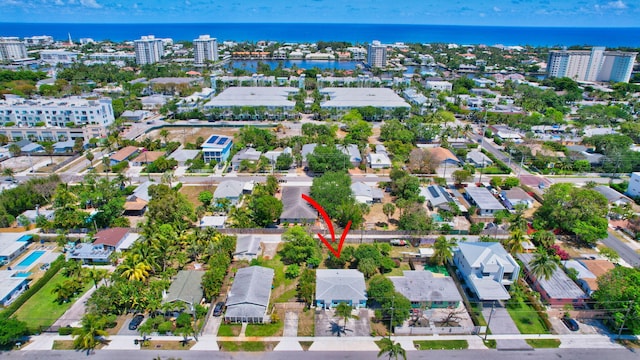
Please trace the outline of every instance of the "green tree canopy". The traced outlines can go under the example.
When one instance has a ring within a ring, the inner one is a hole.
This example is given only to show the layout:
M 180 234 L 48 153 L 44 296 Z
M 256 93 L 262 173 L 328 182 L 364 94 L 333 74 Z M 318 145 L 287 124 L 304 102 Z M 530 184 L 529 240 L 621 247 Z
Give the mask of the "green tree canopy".
M 316 173 L 321 173 L 341 171 L 346 171 L 346 169 L 351 168 L 349 156 L 345 154 L 334 145 L 318 145 L 311 154 L 307 154 L 307 160 L 309 171 Z
M 640 270 L 636 268 L 616 267 L 613 270 L 598 278 L 598 289 L 593 293 L 593 298 L 597 303 L 597 308 L 604 309 L 611 315 L 612 327 L 617 330 L 625 319 L 626 312 L 629 311 L 624 325 L 632 334 L 640 334 Z

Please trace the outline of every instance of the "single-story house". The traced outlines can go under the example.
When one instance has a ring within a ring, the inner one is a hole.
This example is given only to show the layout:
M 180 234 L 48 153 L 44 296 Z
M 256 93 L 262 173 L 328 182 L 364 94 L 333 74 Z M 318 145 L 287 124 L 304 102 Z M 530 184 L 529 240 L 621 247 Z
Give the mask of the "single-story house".
M 274 274 L 274 270 L 269 268 L 258 266 L 251 266 L 237 270 L 226 303 L 225 321 L 232 322 L 261 323 L 268 322 L 267 313 Z
M 0 233 L 0 265 L 4 265 L 7 264 L 22 254 L 26 250 L 32 239 L 32 235 L 27 233 L 19 233 Z
M 460 164 L 459 160 L 449 149 L 441 147 L 435 147 L 433 148 L 425 148 L 431 155 L 435 162 L 438 166 L 447 164 L 448 165 L 452 165 L 456 166 Z
M 478 168 L 485 167 L 493 165 L 493 161 L 486 155 L 480 151 L 469 151 L 466 156 L 466 161 L 471 164 Z
M 0 306 L 7 306 L 11 304 L 20 294 L 28 288 L 29 277 L 19 276 L 15 270 L 0 270 Z
M 442 186 L 436 185 L 428 185 L 430 186 L 420 188 L 420 196 L 423 196 L 425 199 L 429 208 L 434 209 L 436 208 L 441 209 L 450 210 L 449 203 L 454 202 L 453 198 Z
M 123 215 L 128 216 L 143 216 L 146 211 L 148 205 L 148 201 L 147 201 L 134 195 L 130 195 L 126 200 L 124 207 L 124 211 Z
M 598 286 L 597 279 L 615 268 L 615 265 L 611 262 L 607 260 L 577 260 L 595 277 L 591 278 L 579 278 L 578 282 L 582 288 L 587 294 L 591 295 L 594 291 L 598 290 Z
M 130 162 L 134 166 L 142 166 L 146 165 L 155 161 L 159 158 L 165 155 L 165 151 L 143 151 Z
M 29 154 L 31 154 L 44 151 L 44 147 L 38 143 L 34 143 L 26 139 L 24 139 L 14 143 L 20 147 L 22 153 Z
M 188 270 L 179 271 L 162 300 L 163 304 L 175 303 L 176 309 L 185 310 L 183 306 L 185 304 L 191 307 L 201 303 L 204 295 L 202 285 L 202 278 L 205 273 L 204 271 Z
M 187 161 L 192 160 L 196 158 L 200 152 L 199 150 L 191 150 L 180 149 L 176 150 L 168 156 L 168 159 L 172 159 L 177 161 L 178 162 L 178 166 L 185 166 L 187 162 Z
M 121 162 L 129 160 L 129 159 L 138 154 L 139 150 L 139 148 L 134 146 L 126 146 L 111 156 L 110 159 L 111 165 L 115 165 Z
M 303 166 L 307 166 L 307 157 L 308 155 L 313 153 L 317 144 L 313 143 L 309 144 L 304 144 L 301 149 L 301 154 Z
M 201 228 L 210 227 L 217 229 L 221 229 L 225 228 L 225 223 L 228 217 L 224 216 L 203 216 L 200 222 L 200 226 Z
M 621 206 L 627 204 L 633 204 L 633 200 L 627 196 L 623 194 L 608 186 L 603 185 L 599 185 L 594 187 L 593 189 L 601 194 L 606 197 L 610 205 L 616 205 Z
M 281 200 L 283 204 L 283 211 L 279 219 L 281 224 L 283 223 L 300 224 L 305 224 L 314 223 L 318 217 L 317 211 L 307 202 L 301 197 L 302 194 L 309 195 L 310 191 L 310 187 L 291 186 L 282 187 L 282 195 Z
M 31 223 L 35 223 L 38 217 L 41 216 L 48 221 L 50 221 L 54 219 L 55 212 L 54 210 L 46 209 L 35 209 L 33 210 L 28 210 L 24 211 L 21 215 L 25 216 Z
M 237 152 L 232 158 L 231 163 L 234 170 L 239 170 L 241 163 L 245 160 L 251 164 L 255 164 L 259 161 L 262 154 L 261 152 L 256 150 L 253 148 L 246 148 Z
M 390 168 L 392 164 L 390 158 L 386 152 L 375 153 L 371 153 L 367 154 L 367 163 L 371 169 L 379 169 Z
M 160 95 L 149 95 L 151 96 L 146 96 L 139 98 L 142 105 L 143 110 L 157 110 L 166 104 L 169 98 L 168 96 Z
M 530 271 L 530 264 L 535 254 L 527 253 L 521 253 L 516 255 L 524 265 L 524 270 L 527 274 L 527 279 L 531 284 L 533 289 L 540 293 L 542 299 L 549 303 L 552 306 L 560 307 L 569 304 L 575 307 L 580 307 L 584 305 L 584 302 L 588 297 L 580 287 L 571 279 L 567 275 L 561 268 L 557 268 L 550 279 L 538 278 Z
M 249 260 L 256 259 L 262 253 L 262 249 L 261 238 L 259 235 L 253 235 L 238 235 L 236 243 L 236 249 L 234 253 L 234 260 Z
M 340 303 L 345 302 L 357 309 L 366 307 L 367 296 L 364 276 L 360 271 L 353 269 L 316 269 L 316 292 L 315 296 L 317 308 L 334 308 Z
M 354 182 L 351 186 L 351 190 L 355 199 L 358 203 L 371 204 L 376 203 L 380 203 L 384 196 L 380 188 L 374 186 L 370 186 L 363 182 Z
M 510 298 L 508 287 L 517 281 L 520 271 L 520 267 L 513 257 L 505 251 L 504 247 L 498 242 L 463 242 L 458 245 L 458 249 L 454 251 L 454 256 L 453 261 L 457 268 L 457 272 L 467 285 L 480 301 L 507 300 Z
M 465 191 L 465 198 L 478 207 L 478 211 L 481 216 L 493 216 L 497 212 L 501 210 L 505 210 L 504 206 L 500 203 L 488 189 L 484 187 L 468 186 Z
M 243 194 L 244 184 L 243 182 L 234 180 L 225 180 L 220 183 L 214 192 L 213 197 L 215 204 L 215 200 L 223 198 L 229 199 L 232 205 L 236 205 L 239 200 L 241 195 Z
M 359 166 L 362 160 L 362 156 L 356 144 L 349 144 L 345 146 L 341 145 L 337 145 L 337 149 L 341 151 L 344 154 L 349 156 L 349 160 L 352 165 L 355 166 Z
M 505 200 L 506 206 L 510 209 L 514 209 L 518 205 L 522 204 L 528 208 L 532 208 L 535 201 L 533 197 L 532 197 L 521 188 L 519 187 L 515 187 L 508 190 L 503 190 L 501 194 Z
M 127 121 L 135 122 L 139 122 L 141 121 L 145 118 L 151 114 L 147 111 L 141 110 L 127 110 L 122 113 L 120 117 Z
M 54 153 L 58 154 L 61 153 L 65 153 L 72 152 L 75 145 L 75 141 L 73 140 L 68 140 L 64 141 L 60 141 L 53 144 L 54 152 Z M 85 146 L 83 143 L 83 148 L 85 148 Z
M 411 302 L 412 308 L 455 308 L 460 305 L 462 298 L 453 279 L 448 276 L 436 276 L 430 271 L 405 271 L 403 276 L 390 276 L 389 278 L 393 283 L 396 291 L 400 293 L 407 298 Z

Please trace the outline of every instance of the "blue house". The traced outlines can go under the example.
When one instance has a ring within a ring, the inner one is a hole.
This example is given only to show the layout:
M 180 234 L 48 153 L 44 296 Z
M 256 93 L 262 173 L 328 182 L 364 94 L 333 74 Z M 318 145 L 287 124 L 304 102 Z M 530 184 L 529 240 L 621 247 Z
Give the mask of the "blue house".
M 316 272 L 316 306 L 320 308 L 334 308 L 339 304 L 344 302 L 356 308 L 365 308 L 367 299 L 364 276 L 360 271 L 352 269 L 318 269 Z
M 12 270 L 0 270 L 0 305 L 5 306 L 9 305 L 15 299 L 27 288 L 28 280 L 27 276 L 23 276 L 28 273 L 19 272 Z
M 219 163 L 225 162 L 229 157 L 231 148 L 233 144 L 232 139 L 229 137 L 221 135 L 217 135 L 213 134 L 202 144 L 203 156 L 203 160 L 208 163 L 214 160 Z

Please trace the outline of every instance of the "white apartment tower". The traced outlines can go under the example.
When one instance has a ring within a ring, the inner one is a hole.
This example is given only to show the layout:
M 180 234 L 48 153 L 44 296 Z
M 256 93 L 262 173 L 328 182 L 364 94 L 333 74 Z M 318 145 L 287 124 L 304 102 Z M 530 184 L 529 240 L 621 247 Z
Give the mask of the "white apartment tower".
M 550 52 L 547 68 L 548 77 L 567 77 L 577 81 L 628 82 L 631 74 L 637 53 L 621 52 L 607 52 L 604 47 L 595 47 L 590 50 L 556 50 Z
M 151 64 L 159 62 L 163 54 L 164 48 L 162 39 L 157 39 L 152 35 L 147 36 L 142 36 L 141 39 L 134 41 L 135 49 L 136 63 L 140 65 Z
M 387 49 L 385 45 L 381 44 L 380 41 L 375 40 L 370 44 L 368 45 L 367 64 L 372 67 L 376 67 L 380 68 L 386 66 Z
M 194 49 L 194 60 L 195 64 L 204 64 L 209 61 L 218 61 L 218 53 L 217 40 L 216 38 L 212 38 L 208 35 L 200 35 L 199 38 L 193 41 Z
M 27 58 L 27 53 L 25 44 L 16 37 L 2 37 L 0 40 L 0 61 L 8 61 Z

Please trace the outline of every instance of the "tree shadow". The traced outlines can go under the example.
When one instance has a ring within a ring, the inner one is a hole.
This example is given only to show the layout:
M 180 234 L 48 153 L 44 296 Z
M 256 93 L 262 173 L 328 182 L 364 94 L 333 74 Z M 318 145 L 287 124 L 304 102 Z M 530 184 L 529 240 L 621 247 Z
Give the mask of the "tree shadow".
M 331 334 L 340 337 L 343 335 L 347 336 L 347 332 L 353 332 L 353 330 L 347 329 L 340 325 L 336 322 L 334 321 L 330 321 L 330 330 Z

